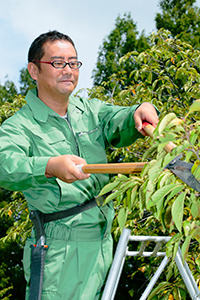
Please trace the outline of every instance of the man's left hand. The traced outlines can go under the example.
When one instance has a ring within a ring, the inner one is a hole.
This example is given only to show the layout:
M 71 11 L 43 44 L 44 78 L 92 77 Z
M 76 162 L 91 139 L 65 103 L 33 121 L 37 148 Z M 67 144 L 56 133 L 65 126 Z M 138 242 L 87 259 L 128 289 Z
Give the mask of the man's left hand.
M 156 127 L 159 121 L 159 119 L 156 110 L 153 105 L 147 102 L 144 102 L 137 108 L 134 114 L 135 127 L 141 134 L 145 136 L 147 135 L 143 129 L 142 128 L 142 123 L 145 121 L 149 123 L 154 127 Z

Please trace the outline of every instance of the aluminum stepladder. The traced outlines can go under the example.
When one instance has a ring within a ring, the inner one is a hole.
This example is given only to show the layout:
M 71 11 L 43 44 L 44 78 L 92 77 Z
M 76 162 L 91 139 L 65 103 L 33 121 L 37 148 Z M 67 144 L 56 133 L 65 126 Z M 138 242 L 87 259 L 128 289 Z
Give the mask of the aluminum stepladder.
M 169 258 L 167 257 L 165 252 L 159 252 L 160 247 L 169 241 L 171 237 L 147 236 L 131 236 L 131 230 L 125 228 L 123 231 L 118 243 L 113 261 L 104 290 L 102 296 L 101 300 L 113 300 L 116 292 L 119 281 L 125 261 L 126 256 L 136 256 L 153 257 L 162 256 L 164 257 L 160 265 L 139 300 L 146 300 L 149 294 L 165 267 L 169 261 Z M 179 247 L 175 258 L 175 262 L 191 297 L 192 300 L 200 300 L 200 291 L 186 262 L 183 265 L 182 258 L 182 253 Z M 134 241 L 141 242 L 141 245 L 139 251 L 128 251 L 128 245 L 129 241 Z M 155 249 L 151 252 L 144 252 L 148 242 L 155 242 Z

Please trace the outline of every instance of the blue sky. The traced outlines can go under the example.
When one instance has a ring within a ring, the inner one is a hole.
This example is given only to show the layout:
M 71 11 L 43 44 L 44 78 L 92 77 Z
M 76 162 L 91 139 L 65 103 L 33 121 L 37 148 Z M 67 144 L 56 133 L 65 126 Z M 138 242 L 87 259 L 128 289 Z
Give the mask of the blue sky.
M 0 84 L 4 83 L 6 79 L 12 80 L 18 87 L 19 75 L 19 70 L 26 66 L 28 49 L 32 41 L 40 34 L 47 31 L 55 29 L 67 34 L 74 40 L 80 59 L 83 63 L 80 73 L 79 83 L 76 90 L 83 88 L 91 88 L 92 84 L 91 75 L 96 63 L 99 47 L 102 43 L 103 39 L 108 35 L 114 27 L 115 21 L 118 15 L 123 16 L 124 13 L 130 12 L 133 20 L 137 25 L 137 29 L 140 33 L 143 29 L 148 36 L 155 28 L 155 23 L 154 21 L 156 13 L 159 12 L 158 5 L 159 0 L 102 0 L 98 1 L 94 0 L 36 0 L 32 1 L 26 0 L 7 0 L 1 1 L 0 16 L 0 55 L 1 59 L 0 76 Z M 196 5 L 200 7 L 200 0 L 197 0 Z

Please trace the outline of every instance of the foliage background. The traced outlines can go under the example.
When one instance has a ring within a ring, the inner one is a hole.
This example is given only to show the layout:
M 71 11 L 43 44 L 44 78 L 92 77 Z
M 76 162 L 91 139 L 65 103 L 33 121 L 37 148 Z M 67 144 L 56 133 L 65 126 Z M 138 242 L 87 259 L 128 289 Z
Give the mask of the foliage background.
M 173 237 L 167 248 L 168 254 L 173 256 L 180 242 L 183 252 L 183 258 L 187 260 L 197 283 L 200 283 L 200 257 L 199 252 L 200 230 L 200 208 L 199 193 L 193 190 L 164 168 L 167 163 L 179 153 L 184 153 L 184 160 L 194 163 L 193 173 L 199 180 L 199 149 L 200 145 L 199 136 L 199 102 L 195 100 L 200 98 L 199 84 L 200 80 L 199 8 L 194 6 L 195 0 L 166 0 L 159 2 L 162 13 L 157 14 L 155 20 L 158 31 L 147 37 L 143 33 L 139 34 L 130 14 L 126 14 L 122 17 L 118 16 L 113 31 L 105 39 L 99 50 L 96 67 L 93 72 L 94 88 L 87 91 L 89 98 L 95 97 L 114 104 L 129 106 L 147 101 L 157 106 L 160 112 L 161 121 L 153 140 L 147 136 L 144 140 L 138 140 L 134 145 L 121 149 L 109 148 L 107 154 L 110 162 L 146 161 L 150 162 L 141 175 L 117 176 L 111 179 L 111 183 L 102 192 L 109 190 L 115 191 L 108 200 L 115 199 L 116 217 L 113 224 L 113 234 L 116 244 L 123 226 L 130 228 L 135 235 L 169 235 Z M 1 227 L 0 246 L 1 250 L 0 267 L 0 299 L 24 299 L 25 282 L 23 277 L 22 264 L 22 249 L 26 238 L 30 231 L 31 226 L 25 201 L 21 193 L 10 192 L 0 188 L 0 209 Z M 128 258 L 115 299 L 138 299 L 156 268 L 160 264 L 160 259 Z M 4 86 L 0 86 L 1 123 L 21 107 L 25 103 L 24 97 L 28 89 L 35 86 L 26 69 L 21 69 L 20 74 L 20 94 L 17 90 L 13 82 L 7 81 Z M 165 273 L 161 277 L 149 299 L 190 299 L 175 265 L 171 263 Z M 174 141 L 178 147 L 170 154 L 166 154 L 163 148 L 169 140 Z

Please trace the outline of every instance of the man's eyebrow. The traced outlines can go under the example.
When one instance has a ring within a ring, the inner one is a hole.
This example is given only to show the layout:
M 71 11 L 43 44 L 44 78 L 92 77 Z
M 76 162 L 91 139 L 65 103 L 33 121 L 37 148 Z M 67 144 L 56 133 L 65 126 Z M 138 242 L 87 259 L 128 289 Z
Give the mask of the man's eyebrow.
M 51 57 L 52 61 L 54 59 L 60 59 L 65 60 L 65 58 L 61 56 L 53 56 Z M 73 57 L 68 57 L 68 60 L 75 59 L 77 59 L 77 56 L 71 56 Z

